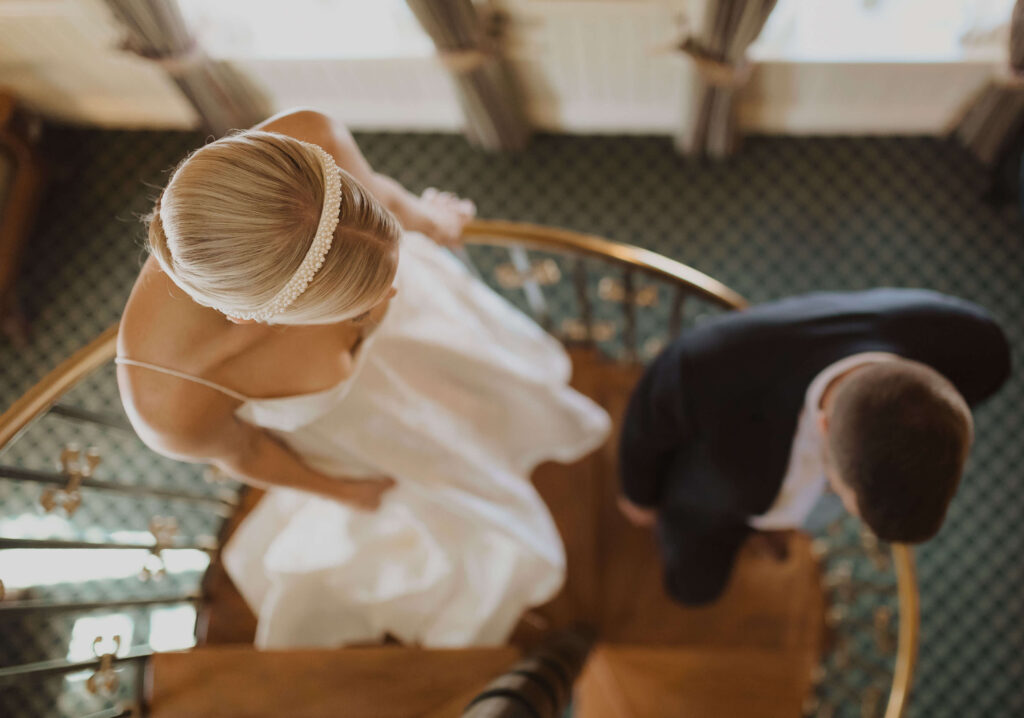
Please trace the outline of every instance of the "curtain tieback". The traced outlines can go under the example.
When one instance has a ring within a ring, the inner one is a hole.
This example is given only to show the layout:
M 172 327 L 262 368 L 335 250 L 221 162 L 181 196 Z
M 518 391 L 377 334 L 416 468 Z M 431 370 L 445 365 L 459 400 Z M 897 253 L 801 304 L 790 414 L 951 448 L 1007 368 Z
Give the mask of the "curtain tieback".
M 140 50 L 127 41 L 122 48 L 131 52 L 159 66 L 170 74 L 175 75 L 192 68 L 208 59 L 197 43 L 193 40 L 185 47 L 166 54 L 156 54 L 150 51 Z
M 478 48 L 468 48 L 453 50 L 438 50 L 436 54 L 444 66 L 450 71 L 457 73 L 471 72 L 497 56 L 494 52 Z
M 1024 88 L 1024 70 L 1017 69 L 1011 66 L 1006 66 L 998 69 L 993 76 L 991 82 L 997 86 L 1002 88 L 1018 90 Z
M 691 58 L 694 62 L 698 72 L 704 81 L 711 86 L 734 89 L 746 85 L 752 73 L 753 65 L 744 57 L 734 63 L 725 62 L 714 57 L 692 37 L 686 39 L 677 49 Z

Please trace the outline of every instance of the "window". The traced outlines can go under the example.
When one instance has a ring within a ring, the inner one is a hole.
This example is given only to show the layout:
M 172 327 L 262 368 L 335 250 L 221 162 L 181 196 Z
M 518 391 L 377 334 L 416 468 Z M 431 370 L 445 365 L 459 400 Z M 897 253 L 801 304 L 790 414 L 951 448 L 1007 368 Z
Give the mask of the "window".
M 1005 59 L 1009 22 L 1014 0 L 779 0 L 761 35 L 751 49 L 752 58 L 763 61 L 816 62 L 951 62 L 970 60 L 1001 62 Z
M 208 53 L 216 57 L 235 59 L 334 59 L 393 58 L 433 54 L 434 47 L 403 0 L 216 0 L 178 0 L 186 19 Z
M 95 649 L 100 653 L 114 651 L 113 636 L 120 636 L 120 643 L 116 655 L 125 655 L 132 645 L 134 628 L 134 623 L 131 617 L 123 612 L 100 616 L 85 616 L 77 619 L 73 626 L 67 657 L 68 661 L 85 661 L 95 658 L 93 642 L 97 638 L 102 638 L 101 642 Z
M 196 608 L 192 605 L 181 605 L 172 607 L 155 609 L 151 612 L 150 617 L 149 645 L 155 651 L 168 651 L 185 649 L 195 645 Z

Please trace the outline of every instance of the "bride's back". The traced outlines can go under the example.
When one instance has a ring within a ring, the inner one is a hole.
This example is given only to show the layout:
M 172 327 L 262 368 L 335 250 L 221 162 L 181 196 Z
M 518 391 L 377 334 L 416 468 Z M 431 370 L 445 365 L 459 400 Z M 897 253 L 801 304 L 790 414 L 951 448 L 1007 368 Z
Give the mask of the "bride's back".
M 329 250 L 303 292 L 268 321 L 239 320 L 267 307 L 298 271 L 316 235 L 329 186 L 316 147 L 289 136 L 272 132 L 249 131 L 232 135 L 197 150 L 179 164 L 148 218 L 148 242 L 152 255 L 143 268 L 125 310 L 119 340 L 119 356 L 167 368 L 226 387 L 241 395 L 260 397 L 308 393 L 339 382 L 351 365 L 349 350 L 359 338 L 360 326 L 350 318 L 380 303 L 396 270 L 399 224 L 357 181 L 341 171 L 339 221 Z M 214 410 L 225 400 L 204 385 L 152 371 L 121 368 L 121 385 L 126 400 L 141 418 L 164 415 L 175 406 Z

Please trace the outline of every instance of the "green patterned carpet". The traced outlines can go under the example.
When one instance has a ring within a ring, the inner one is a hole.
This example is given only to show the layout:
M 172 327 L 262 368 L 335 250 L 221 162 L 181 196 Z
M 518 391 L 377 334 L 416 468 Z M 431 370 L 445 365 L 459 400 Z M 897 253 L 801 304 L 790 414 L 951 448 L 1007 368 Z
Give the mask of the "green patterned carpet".
M 922 652 L 910 715 L 920 718 L 1024 715 L 1024 453 L 1024 322 L 1024 225 L 1014 207 L 994 208 L 978 200 L 981 172 L 958 148 L 933 139 L 750 139 L 738 158 L 720 165 L 685 164 L 673 152 L 668 139 L 538 137 L 523 156 L 496 157 L 479 154 L 454 135 L 360 135 L 359 140 L 372 164 L 417 191 L 432 185 L 474 198 L 483 217 L 523 220 L 587 231 L 640 245 L 693 265 L 728 284 L 755 302 L 817 289 L 856 289 L 882 285 L 936 288 L 983 304 L 1001 320 L 1015 348 L 1013 380 L 977 414 L 978 442 L 964 483 L 941 535 L 918 552 L 923 620 Z M 166 178 L 166 170 L 202 139 L 193 133 L 54 131 L 47 140 L 55 161 L 53 181 L 28 252 L 21 292 L 35 332 L 30 346 L 22 351 L 0 342 L 0 407 L 5 407 L 59 361 L 116 320 L 143 257 L 138 219 Z M 30 660 L 62 653 L 23 650 L 31 635 L 0 637 L 0 658 Z M 16 460 L 50 466 L 54 444 L 44 435 L 25 444 Z M 27 502 L 6 482 L 0 482 L 4 518 L 26 509 Z M 40 626 L 54 645 L 66 640 L 67 625 Z M 26 715 L 43 715 L 27 697 L 16 704 Z M 212 524 L 199 521 L 182 532 L 191 535 L 211 530 Z M 121 513 L 150 515 L 146 508 L 131 503 Z M 117 402 L 109 393 L 95 400 L 101 405 Z M 165 481 L 176 481 L 169 467 Z

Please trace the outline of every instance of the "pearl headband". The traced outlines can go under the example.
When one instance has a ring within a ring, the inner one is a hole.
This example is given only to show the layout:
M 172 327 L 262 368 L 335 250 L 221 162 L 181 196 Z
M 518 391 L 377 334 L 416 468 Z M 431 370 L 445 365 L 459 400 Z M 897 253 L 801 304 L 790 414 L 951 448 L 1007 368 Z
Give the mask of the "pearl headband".
M 266 321 L 285 310 L 304 292 L 323 263 L 326 256 L 332 245 L 335 230 L 339 222 L 341 199 L 341 171 L 331 155 L 317 145 L 304 142 L 300 143 L 316 152 L 322 166 L 325 182 L 324 204 L 315 236 L 305 257 L 292 277 L 278 293 L 262 308 L 254 312 L 240 313 L 236 311 L 224 312 L 230 316 L 245 320 Z

